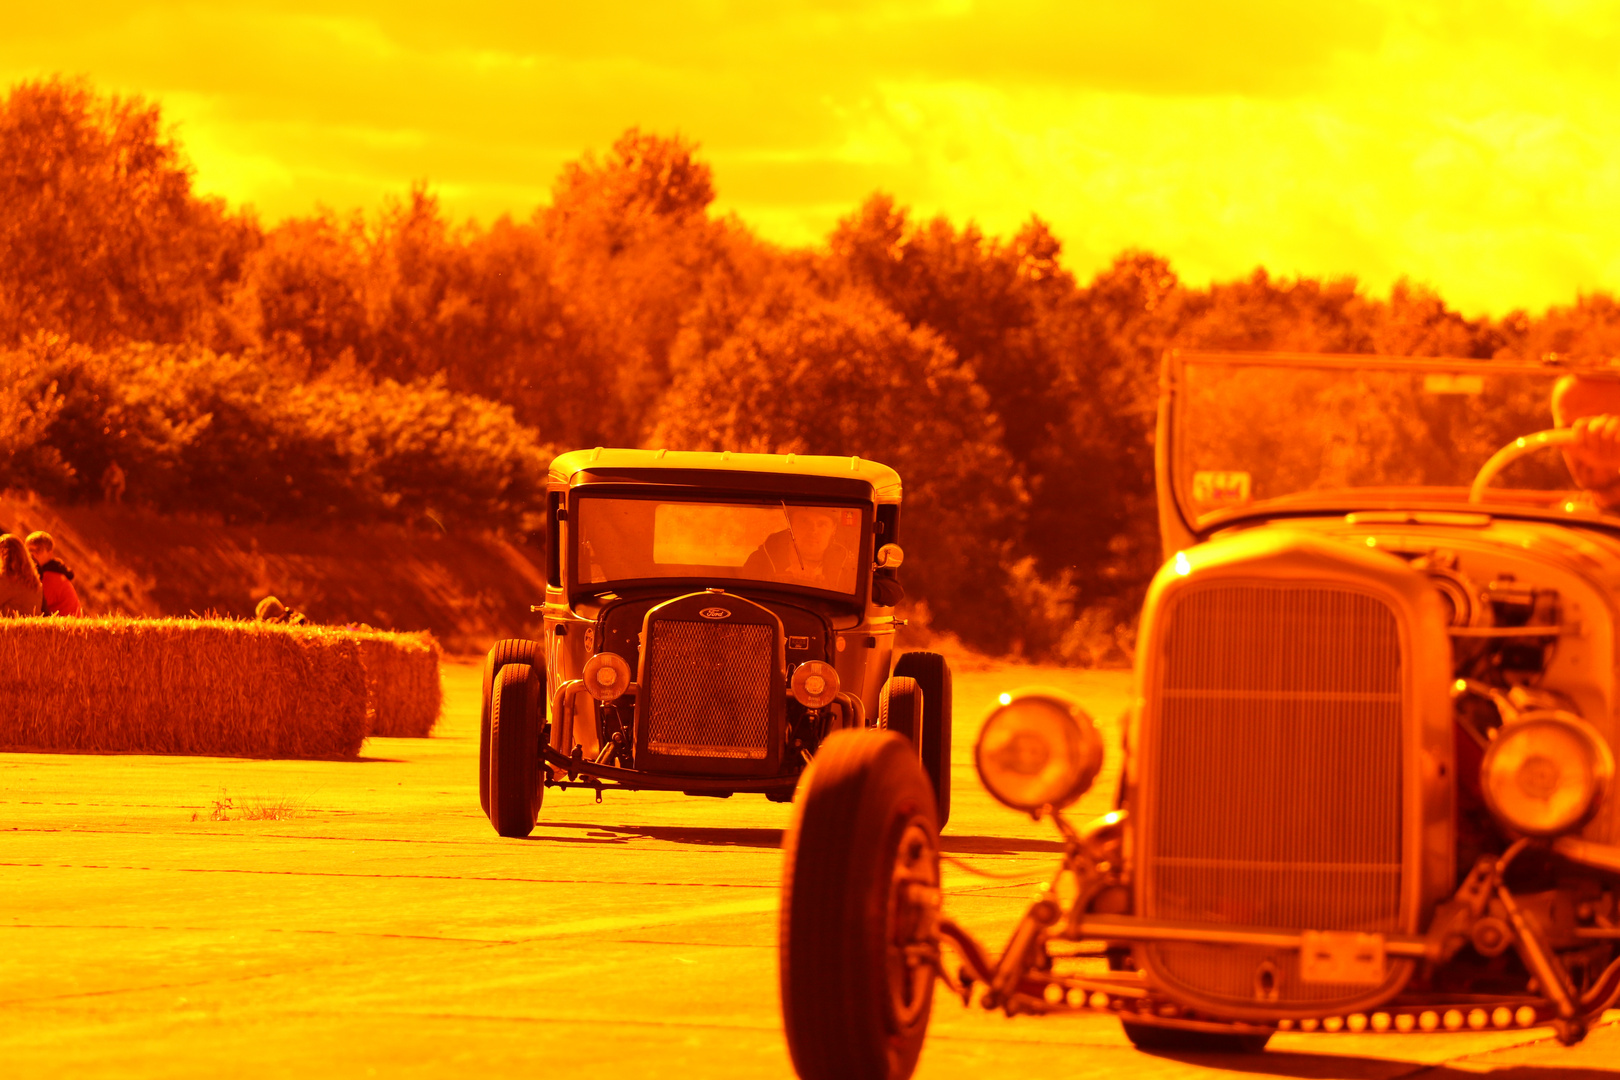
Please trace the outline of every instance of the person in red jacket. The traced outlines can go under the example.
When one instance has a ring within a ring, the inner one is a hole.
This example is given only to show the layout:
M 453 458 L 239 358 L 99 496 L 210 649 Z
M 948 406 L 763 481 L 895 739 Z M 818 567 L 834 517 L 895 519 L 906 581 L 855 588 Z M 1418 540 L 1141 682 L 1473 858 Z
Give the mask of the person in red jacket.
M 72 583 L 73 573 L 54 553 L 54 539 L 46 531 L 35 531 L 27 536 L 26 545 L 29 553 L 38 568 L 43 588 L 43 615 L 78 616 L 82 614 L 82 606 Z

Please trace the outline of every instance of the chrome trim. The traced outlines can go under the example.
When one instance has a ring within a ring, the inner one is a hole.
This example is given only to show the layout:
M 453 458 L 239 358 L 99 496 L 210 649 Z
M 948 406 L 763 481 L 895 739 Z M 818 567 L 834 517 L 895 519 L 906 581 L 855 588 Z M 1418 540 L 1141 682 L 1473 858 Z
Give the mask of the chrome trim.
M 1298 951 L 1303 947 L 1304 936 L 1313 931 L 1211 925 L 1199 923 L 1143 919 L 1130 916 L 1090 915 L 1078 922 L 1078 938 L 1097 940 L 1131 942 L 1178 942 L 1229 945 L 1247 945 Z M 1382 938 L 1386 956 L 1407 959 L 1423 959 L 1429 955 L 1429 944 L 1425 937 L 1401 934 L 1383 934 Z
M 1565 836 L 1554 841 L 1551 846 L 1554 852 L 1574 862 L 1611 873 L 1620 874 L 1620 847 L 1585 840 L 1570 836 Z
M 550 745 L 556 748 L 565 756 L 571 752 L 574 744 L 573 729 L 577 713 L 576 703 L 579 694 L 588 693 L 583 679 L 577 678 L 560 682 L 552 696 L 549 713 L 551 728 Z M 566 734 L 568 740 L 566 744 L 558 741 Z

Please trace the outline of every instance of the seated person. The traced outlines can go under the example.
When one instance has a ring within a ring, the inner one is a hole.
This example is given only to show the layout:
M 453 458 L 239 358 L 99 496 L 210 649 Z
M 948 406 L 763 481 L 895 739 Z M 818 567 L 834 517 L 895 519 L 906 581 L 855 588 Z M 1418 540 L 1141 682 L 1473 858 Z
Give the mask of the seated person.
M 78 616 L 84 613 L 73 583 L 74 574 L 56 554 L 53 537 L 48 532 L 36 531 L 26 537 L 25 545 L 41 576 L 43 595 L 43 613 L 47 615 Z
M 1576 442 L 1562 449 L 1564 459 L 1574 481 L 1584 490 L 1586 499 L 1598 509 L 1607 512 L 1620 512 L 1620 373 L 1615 377 L 1572 375 L 1559 379 L 1553 391 L 1552 407 L 1556 424 L 1560 427 L 1572 427 L 1576 433 Z
M 0 616 L 36 616 L 42 613 L 43 591 L 38 571 L 28 554 L 21 538 L 8 533 L 0 536 Z
M 824 507 L 790 506 L 785 509 L 787 528 L 771 534 L 748 558 L 743 567 L 744 576 L 765 580 L 773 580 L 842 592 L 852 591 L 854 587 L 853 571 L 855 558 L 854 549 L 839 539 L 838 510 Z

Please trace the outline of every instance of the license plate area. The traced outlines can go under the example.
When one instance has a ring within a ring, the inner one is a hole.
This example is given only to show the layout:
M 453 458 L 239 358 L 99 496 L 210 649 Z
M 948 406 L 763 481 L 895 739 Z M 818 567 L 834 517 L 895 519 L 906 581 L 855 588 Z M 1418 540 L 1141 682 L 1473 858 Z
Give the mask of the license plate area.
M 1300 967 L 1301 981 L 1307 983 L 1327 983 L 1347 985 L 1378 985 L 1388 977 L 1388 967 L 1383 934 L 1334 931 L 1306 931 L 1301 934 Z

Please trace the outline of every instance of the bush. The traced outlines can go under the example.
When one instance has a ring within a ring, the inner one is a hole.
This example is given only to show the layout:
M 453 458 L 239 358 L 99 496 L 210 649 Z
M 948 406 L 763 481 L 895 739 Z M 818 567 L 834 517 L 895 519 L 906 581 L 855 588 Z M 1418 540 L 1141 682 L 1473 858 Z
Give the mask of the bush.
M 0 460 L 11 459 L 10 486 L 26 486 L 72 502 L 113 495 L 113 475 L 119 495 L 163 511 L 205 511 L 235 521 L 296 520 L 433 520 L 442 526 L 517 527 L 538 505 L 551 452 L 501 404 L 448 390 L 440 377 L 405 385 L 337 369 L 312 382 L 299 381 L 256 356 L 221 355 L 200 347 L 132 344 L 98 352 L 54 335 L 38 335 L 13 351 L 0 352 L 0 371 L 13 389 L 0 393 L 0 419 L 16 417 L 10 436 L 0 436 Z

